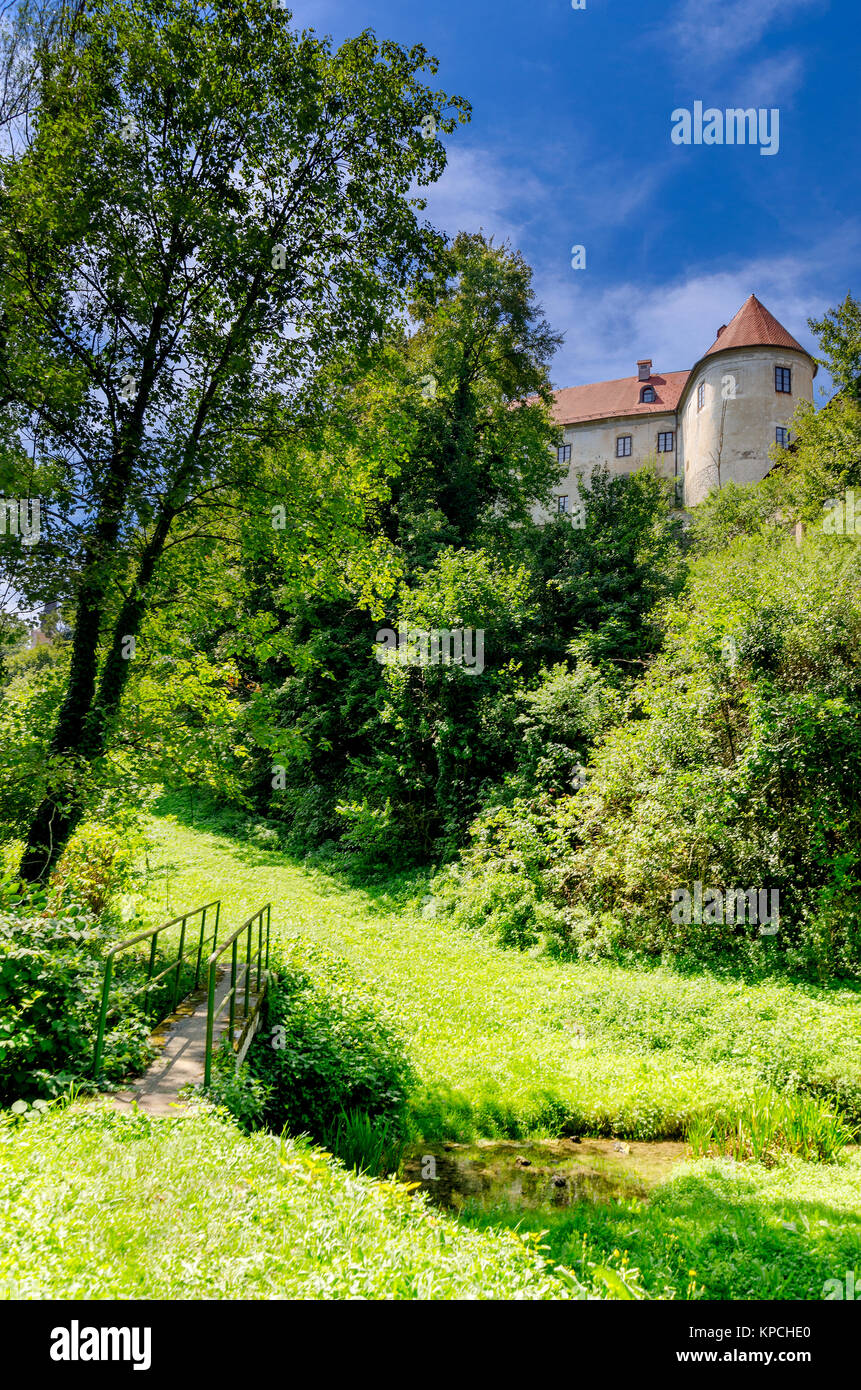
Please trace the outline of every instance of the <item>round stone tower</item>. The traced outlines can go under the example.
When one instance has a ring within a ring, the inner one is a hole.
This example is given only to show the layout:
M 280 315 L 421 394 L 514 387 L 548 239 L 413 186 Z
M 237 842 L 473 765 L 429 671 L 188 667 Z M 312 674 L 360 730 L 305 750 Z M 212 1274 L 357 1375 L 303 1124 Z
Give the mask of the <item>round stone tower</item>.
M 691 507 L 702 501 L 711 491 L 731 480 L 738 483 L 753 483 L 764 477 L 773 464 L 768 454 L 772 444 L 789 442 L 788 425 L 800 399 L 812 401 L 816 365 L 810 355 L 752 294 L 727 326 L 721 327 L 712 346 L 691 371 L 678 402 L 679 472 L 683 480 L 684 506 Z

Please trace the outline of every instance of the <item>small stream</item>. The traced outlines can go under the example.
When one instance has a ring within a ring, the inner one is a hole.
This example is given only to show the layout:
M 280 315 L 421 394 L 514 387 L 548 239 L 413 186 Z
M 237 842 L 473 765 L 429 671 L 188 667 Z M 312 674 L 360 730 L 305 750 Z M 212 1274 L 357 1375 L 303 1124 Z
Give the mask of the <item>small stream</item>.
M 688 1146 L 680 1142 L 642 1142 L 605 1139 L 560 1139 L 527 1141 L 482 1141 L 472 1144 L 424 1144 L 407 1151 L 401 1170 L 402 1181 L 421 1183 L 421 1188 L 436 1204 L 460 1212 L 467 1203 L 485 1211 L 502 1204 L 527 1208 L 564 1207 L 583 1200 L 604 1201 L 617 1197 L 643 1196 L 689 1153 Z

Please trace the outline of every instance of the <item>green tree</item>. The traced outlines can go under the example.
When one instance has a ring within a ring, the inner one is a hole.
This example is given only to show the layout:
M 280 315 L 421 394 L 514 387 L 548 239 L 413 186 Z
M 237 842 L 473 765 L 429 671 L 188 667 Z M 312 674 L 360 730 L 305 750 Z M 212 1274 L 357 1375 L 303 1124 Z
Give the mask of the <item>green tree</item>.
M 424 283 L 411 308 L 417 327 L 407 345 L 407 361 L 424 387 L 407 395 L 420 415 L 407 461 L 393 484 L 387 531 L 398 540 L 411 567 L 433 563 L 437 551 L 450 545 L 510 547 L 513 528 L 528 527 L 536 503 L 546 503 L 560 472 L 550 450 L 558 435 L 550 414 L 549 360 L 561 340 L 549 327 L 533 295 L 531 270 L 520 254 L 475 234 L 460 233 L 435 266 L 435 276 Z
M 352 389 L 351 413 L 358 458 L 384 454 L 389 486 L 372 511 L 402 583 L 373 611 L 349 588 L 339 603 L 310 595 L 294 603 L 291 616 L 278 612 L 294 650 L 257 671 L 264 688 L 274 691 L 269 746 L 292 748 L 292 763 L 272 799 L 273 809 L 292 820 L 295 845 L 337 837 L 345 823 L 334 807 L 362 805 L 369 816 L 387 814 L 390 840 L 402 857 L 430 854 L 443 832 L 452 844 L 475 807 L 479 785 L 510 762 L 515 734 L 503 707 L 513 678 L 509 667 L 526 659 L 534 643 L 522 600 L 510 601 L 511 581 L 538 531 L 531 514 L 559 478 L 547 364 L 557 342 L 533 296 L 530 270 L 520 255 L 475 235 L 460 234 L 412 300 L 413 331 L 387 339 L 371 369 Z M 478 678 L 443 669 L 383 671 L 373 657 L 375 632 L 403 621 L 427 628 L 487 627 L 488 669 Z M 278 599 L 270 584 L 254 589 L 254 611 L 272 610 Z M 269 793 L 268 761 L 260 760 L 260 792 Z M 369 835 L 367 816 L 355 835 Z
M 828 310 L 821 320 L 808 319 L 809 328 L 817 335 L 823 355 L 816 361 L 827 368 L 838 392 L 843 392 L 861 405 L 861 303 L 848 291 L 844 301 L 834 309 Z
M 419 225 L 411 188 L 437 179 L 446 162 L 441 141 L 428 137 L 427 117 L 451 132 L 467 105 L 421 84 L 419 74 L 436 66 L 420 45 L 406 51 L 367 32 L 339 47 L 289 28 L 290 15 L 256 0 L 199 5 L 191 0 L 147 0 L 146 4 L 96 0 L 67 27 L 36 43 L 32 56 L 38 119 L 16 120 L 0 168 L 0 312 L 0 398 L 35 459 L 53 477 L 44 556 L 33 556 L 30 584 L 44 588 L 49 563 L 56 596 L 73 602 L 75 618 L 69 680 L 51 739 L 45 791 L 29 828 L 21 872 L 31 880 L 47 874 L 82 813 L 79 779 L 103 754 L 129 678 L 131 644 L 141 631 L 160 563 L 170 546 L 201 537 L 240 498 L 247 514 L 261 514 L 277 496 L 260 487 L 261 457 L 276 457 L 298 425 L 327 406 L 324 369 L 350 341 L 360 352 L 375 339 L 439 244 L 431 229 Z M 301 554 L 302 528 L 289 525 L 281 540 Z
M 559 661 L 575 638 L 580 640 L 582 654 L 601 662 L 619 662 L 630 674 L 653 653 L 661 638 L 655 610 L 662 601 L 680 590 L 684 577 L 681 525 L 671 512 L 671 484 L 648 463 L 632 475 L 611 475 L 604 469 L 595 470 L 582 490 L 586 524 L 577 527 L 564 515 L 542 529 L 534 556 L 535 581 L 541 606 L 543 649 L 550 661 Z

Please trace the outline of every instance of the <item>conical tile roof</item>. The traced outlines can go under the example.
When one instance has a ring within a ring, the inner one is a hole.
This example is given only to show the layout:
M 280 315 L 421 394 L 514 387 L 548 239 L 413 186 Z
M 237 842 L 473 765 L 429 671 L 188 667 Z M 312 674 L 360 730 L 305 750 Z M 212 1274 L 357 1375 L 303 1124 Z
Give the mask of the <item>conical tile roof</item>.
M 759 345 L 764 345 L 806 351 L 752 293 L 730 322 L 719 334 L 704 356 L 728 349 Z

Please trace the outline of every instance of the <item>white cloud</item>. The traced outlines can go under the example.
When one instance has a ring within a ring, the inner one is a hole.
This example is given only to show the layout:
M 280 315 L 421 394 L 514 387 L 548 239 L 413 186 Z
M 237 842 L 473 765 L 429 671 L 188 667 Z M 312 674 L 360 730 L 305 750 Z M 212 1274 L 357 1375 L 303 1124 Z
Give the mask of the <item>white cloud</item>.
M 426 189 L 413 190 L 428 201 L 424 216 L 440 229 L 452 235 L 461 230 L 472 231 L 482 230 L 497 241 L 506 240 L 528 253 L 527 240 L 534 256 L 536 247 L 553 243 L 561 256 L 567 244 L 587 243 L 598 228 L 603 237 L 608 228 L 621 226 L 652 203 L 665 181 L 676 173 L 678 166 L 671 153 L 646 165 L 640 161 L 606 160 L 590 167 L 570 149 L 559 153 L 559 160 L 564 158 L 568 183 L 563 204 L 556 189 L 553 162 L 523 166 L 509 153 L 504 164 L 497 153 L 483 148 L 449 149 L 447 168 L 438 183 Z
M 830 264 L 827 256 L 814 262 L 789 255 L 779 258 L 753 258 L 741 266 L 686 276 L 672 284 L 644 286 L 631 282 L 592 292 L 586 282 L 568 284 L 562 277 L 536 276 L 536 289 L 551 325 L 567 337 L 552 366 L 555 385 L 559 387 L 635 375 L 637 358 L 652 357 L 655 373 L 690 369 L 713 343 L 719 326 L 727 323 L 753 291 L 778 320 L 809 350 L 816 346 L 807 327 L 807 317 L 819 317 L 838 295 L 833 283 L 827 284 L 820 266 Z M 576 283 L 583 272 L 571 272 Z
M 523 239 L 529 221 L 514 213 L 513 204 L 538 211 L 546 204 L 548 187 L 532 174 L 503 167 L 492 155 L 481 149 L 449 149 L 447 166 L 440 180 L 427 188 L 415 191 L 428 202 L 424 216 L 435 226 L 452 235 L 461 230 L 473 232 L 480 229 L 497 241 L 509 239 L 517 249 Z
M 603 233 L 608 228 L 624 225 L 636 212 L 653 203 L 663 184 L 678 171 L 675 151 L 667 141 L 668 154 L 662 159 L 653 154 L 646 164 L 639 158 L 611 161 L 603 159 L 577 180 L 568 200 L 570 214 L 584 220 L 586 228 L 597 227 Z
M 286 6 L 291 14 L 291 29 L 314 29 L 320 37 L 331 32 L 337 25 L 337 21 L 342 19 L 344 7 L 338 0 L 286 0 Z
M 726 104 L 747 107 L 774 107 L 788 102 L 801 85 L 804 75 L 803 58 L 799 52 L 787 51 L 764 60 L 754 65 L 731 84 L 737 100 L 728 100 Z
M 742 53 L 756 46 L 772 26 L 787 24 L 814 11 L 827 9 L 829 0 L 683 0 L 669 28 L 669 39 L 677 49 L 680 62 L 686 66 L 693 61 L 700 67 L 718 68 L 732 63 Z M 662 39 L 667 40 L 667 33 L 664 29 Z

